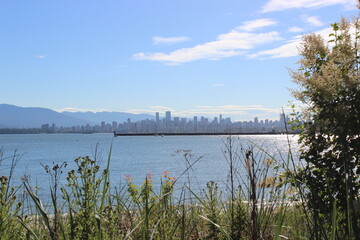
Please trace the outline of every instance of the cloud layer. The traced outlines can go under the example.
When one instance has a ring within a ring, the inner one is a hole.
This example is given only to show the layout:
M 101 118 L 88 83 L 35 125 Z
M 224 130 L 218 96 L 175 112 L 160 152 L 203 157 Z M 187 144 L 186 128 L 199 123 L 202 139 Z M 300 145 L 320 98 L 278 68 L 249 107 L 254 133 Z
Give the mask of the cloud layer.
M 167 53 L 156 52 L 154 53 L 138 53 L 133 55 L 133 58 L 137 60 L 145 60 L 165 62 L 172 64 L 184 63 L 203 59 L 214 60 L 246 54 L 248 50 L 252 49 L 260 45 L 277 41 L 282 39 L 278 32 L 274 31 L 262 33 L 253 33 L 252 31 L 271 25 L 277 24 L 276 22 L 270 19 L 257 19 L 259 20 L 249 21 L 225 34 L 218 35 L 215 41 L 212 41 L 197 45 L 190 48 L 183 48 Z
M 179 43 L 189 41 L 190 39 L 190 38 L 182 36 L 176 37 L 166 37 L 156 36 L 154 37 L 153 38 L 153 43 L 154 45 L 167 44 L 167 45 Z
M 206 106 L 203 105 L 199 106 L 194 106 L 192 109 L 180 111 L 171 108 L 160 106 L 155 106 L 148 109 L 133 109 L 126 112 L 133 113 L 150 113 L 160 112 L 161 115 L 163 115 L 165 111 L 172 111 L 172 116 L 178 116 L 182 117 L 191 118 L 194 116 L 199 116 L 212 117 L 217 116 L 221 114 L 225 117 L 232 117 L 233 120 L 238 120 L 240 119 L 245 120 L 249 120 L 249 115 L 257 116 L 265 118 L 277 119 L 278 115 L 282 110 L 279 108 L 267 108 L 261 105 L 232 105 L 210 106 Z M 289 112 L 290 108 L 289 107 L 285 107 L 284 110 Z
M 280 58 L 297 56 L 298 54 L 298 47 L 300 46 L 302 39 L 302 35 L 297 35 L 299 36 L 294 36 L 293 38 L 282 45 L 276 48 L 271 49 L 258 52 L 258 53 L 251 55 L 251 57 L 256 58 L 260 58 L 264 57 L 271 58 Z M 328 27 L 330 28 L 325 28 L 316 32 L 315 33 L 315 34 L 319 34 L 321 36 L 325 39 L 329 39 L 329 34 L 332 33 L 332 28 Z
M 323 26 L 324 24 L 320 21 L 318 17 L 314 16 L 306 16 L 303 18 L 304 22 L 305 22 L 313 26 Z
M 298 56 L 298 47 L 301 41 L 301 35 L 291 36 L 285 41 L 278 31 L 264 31 L 260 32 L 259 30 L 266 27 L 277 25 L 277 21 L 271 18 L 261 18 L 245 22 L 226 33 L 218 35 L 215 40 L 206 42 L 190 47 L 176 49 L 170 52 L 140 52 L 132 55 L 133 59 L 162 62 L 168 65 L 175 65 L 200 60 L 217 60 L 237 56 L 243 56 L 251 58 L 281 58 Z M 262 13 L 286 10 L 296 8 L 319 8 L 334 5 L 342 5 L 348 8 L 352 8 L 356 5 L 354 0 L 295 0 L 291 1 L 287 0 L 269 0 L 262 8 Z M 311 29 L 325 25 L 317 16 L 300 15 L 299 19 L 308 25 L 306 26 Z M 184 42 L 190 39 L 186 37 L 173 37 L 169 38 L 159 37 L 153 37 L 154 44 L 170 44 Z M 304 29 L 297 26 L 292 26 L 285 30 L 283 34 L 298 33 L 304 33 Z M 273 42 L 280 42 L 274 49 Z M 328 28 L 321 30 L 329 34 Z M 326 39 L 329 35 L 321 35 Z M 283 43 L 279 41 L 283 39 Z

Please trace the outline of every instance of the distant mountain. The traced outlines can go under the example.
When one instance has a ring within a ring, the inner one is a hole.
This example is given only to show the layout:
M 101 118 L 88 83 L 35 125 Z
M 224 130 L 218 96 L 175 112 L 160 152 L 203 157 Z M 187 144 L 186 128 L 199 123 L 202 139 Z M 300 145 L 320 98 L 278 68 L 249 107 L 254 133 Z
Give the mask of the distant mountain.
M 51 124 L 55 123 L 57 127 L 58 126 L 70 127 L 71 126 L 78 125 L 95 124 L 90 121 L 80 119 L 45 108 L 29 107 L 20 107 L 12 105 L 6 104 L 0 104 L 0 128 L 40 128 L 42 124 Z
M 107 123 L 112 123 L 112 121 L 118 121 L 116 122 L 121 123 L 126 122 L 128 118 L 130 118 L 132 122 L 149 119 L 154 119 L 154 115 L 144 114 L 135 114 L 120 112 L 95 112 L 97 113 L 91 112 L 63 112 L 61 113 L 78 119 L 81 119 L 93 122 L 99 125 L 103 120 Z

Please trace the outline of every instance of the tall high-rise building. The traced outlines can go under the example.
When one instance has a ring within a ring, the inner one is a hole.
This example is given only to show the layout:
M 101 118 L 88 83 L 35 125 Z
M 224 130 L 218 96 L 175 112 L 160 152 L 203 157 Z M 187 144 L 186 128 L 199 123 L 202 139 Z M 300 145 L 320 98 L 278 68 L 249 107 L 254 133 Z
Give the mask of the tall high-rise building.
M 280 120 L 278 121 L 282 124 L 285 124 L 285 115 L 286 114 L 282 113 L 280 115 Z
M 222 123 L 223 119 L 222 120 L 222 115 L 220 113 L 219 118 L 219 122 Z
M 171 111 L 166 111 L 165 114 L 165 120 L 166 122 L 170 122 L 171 120 Z
M 218 117 L 214 117 L 214 118 L 213 122 L 217 124 L 218 122 Z
M 193 119 L 194 123 L 197 123 L 197 116 L 194 116 Z
M 112 129 L 113 131 L 117 130 L 118 126 L 118 123 L 115 121 L 113 121 L 112 124 Z
M 156 112 L 155 114 L 157 124 L 160 120 L 159 117 L 159 112 Z
M 287 122 L 286 121 L 286 117 L 284 113 L 281 113 L 280 116 L 279 124 L 280 128 L 285 129 L 285 126 Z

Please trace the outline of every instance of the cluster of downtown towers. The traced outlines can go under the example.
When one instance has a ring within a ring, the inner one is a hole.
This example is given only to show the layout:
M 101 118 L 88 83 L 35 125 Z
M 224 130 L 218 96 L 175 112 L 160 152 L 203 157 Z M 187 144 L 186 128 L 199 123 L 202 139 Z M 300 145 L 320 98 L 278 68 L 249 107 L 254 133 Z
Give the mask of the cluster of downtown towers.
M 190 119 L 188 118 L 172 117 L 170 111 L 167 111 L 164 118 L 160 118 L 159 112 L 155 112 L 155 119 L 150 119 L 132 122 L 130 118 L 125 122 L 121 123 L 114 121 L 111 124 L 104 121 L 99 125 L 92 126 L 88 125 L 84 126 L 76 126 L 69 128 L 57 128 L 55 132 L 105 132 L 128 133 L 152 133 L 156 134 L 167 133 L 281 133 L 285 131 L 285 125 L 289 120 L 285 114 L 280 114 L 279 120 L 260 120 L 256 116 L 253 121 L 240 121 L 232 122 L 230 118 L 224 118 L 220 115 L 210 120 L 208 118 L 195 116 Z M 48 124 L 47 126 L 51 128 Z

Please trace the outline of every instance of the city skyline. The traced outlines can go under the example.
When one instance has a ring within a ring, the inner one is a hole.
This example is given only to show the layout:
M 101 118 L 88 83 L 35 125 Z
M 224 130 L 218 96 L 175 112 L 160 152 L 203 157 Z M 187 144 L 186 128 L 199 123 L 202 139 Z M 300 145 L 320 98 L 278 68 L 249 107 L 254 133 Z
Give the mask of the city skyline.
M 235 0 L 167 1 L 163 0 L 141 1 L 77 1 L 67 0 L 55 2 L 37 0 L 33 1 L 1 1 L 0 6 L 0 81 L 3 88 L 0 102 L 26 107 L 37 106 L 62 111 L 111 111 L 154 114 L 158 112 L 169 111 L 178 116 L 189 117 L 196 115 L 212 116 L 225 114 L 236 120 L 245 120 L 257 116 L 263 118 L 276 119 L 282 108 L 288 113 L 288 101 L 294 100 L 289 89 L 295 88 L 288 73 L 288 69 L 296 69 L 299 58 L 297 51 L 303 34 L 314 32 L 327 38 L 331 30 L 330 24 L 340 20 L 341 16 L 349 18 L 358 14 L 355 0 L 299 0 L 295 1 L 271 0 L 243 2 Z
M 291 127 L 287 128 L 285 127 L 286 123 L 291 125 L 289 117 L 283 113 L 280 115 L 278 120 L 261 119 L 255 116 L 253 120 L 245 121 L 232 121 L 230 117 L 220 115 L 211 119 L 201 116 L 193 116 L 193 118 L 181 118 L 177 116 L 171 117 L 171 111 L 166 111 L 163 118 L 160 118 L 160 113 L 156 112 L 153 119 L 146 119 L 134 122 L 129 118 L 123 122 L 114 121 L 110 122 L 102 121 L 98 124 L 94 125 L 88 124 L 69 127 L 58 126 L 55 124 L 46 123 L 42 125 L 37 132 L 54 133 L 111 133 L 109 132 L 120 133 L 141 134 L 148 133 L 152 134 L 171 133 L 253 133 L 275 133 L 294 132 Z M 1 129 L 6 132 L 7 130 Z

